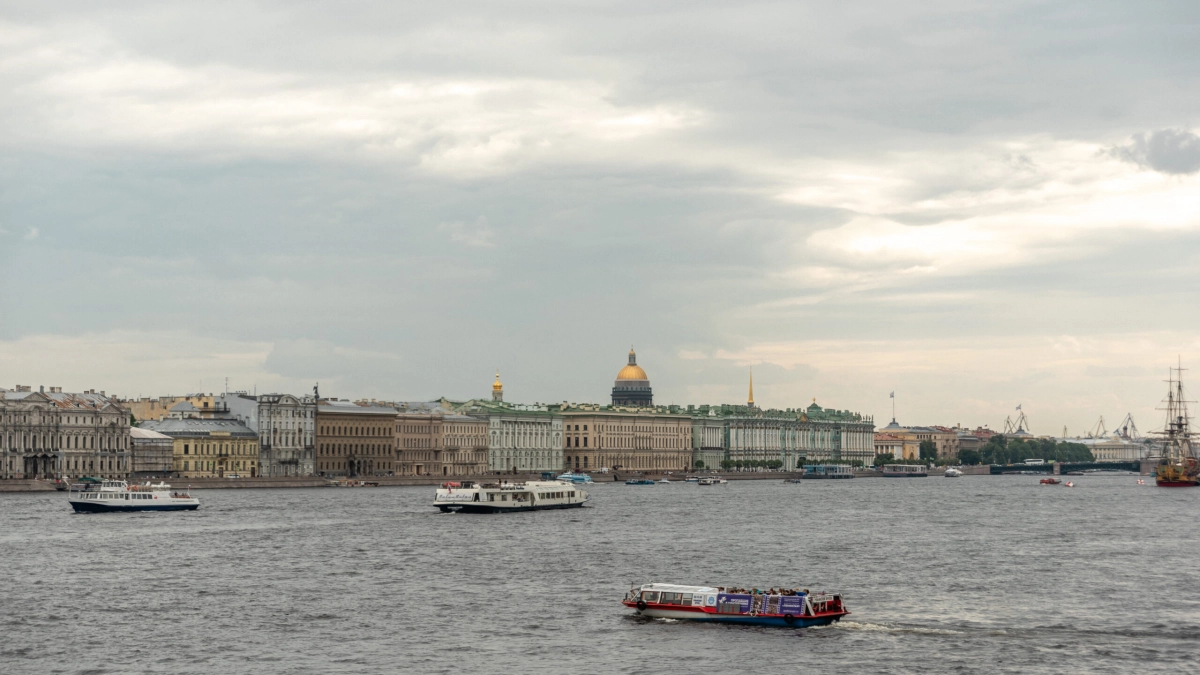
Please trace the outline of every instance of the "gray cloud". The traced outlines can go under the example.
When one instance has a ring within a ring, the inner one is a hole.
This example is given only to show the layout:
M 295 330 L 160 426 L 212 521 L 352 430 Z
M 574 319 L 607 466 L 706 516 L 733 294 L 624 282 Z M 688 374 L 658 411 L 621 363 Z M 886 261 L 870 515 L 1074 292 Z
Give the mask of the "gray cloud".
M 956 340 L 968 346 L 996 335 L 1041 346 L 1046 335 L 1161 325 L 1171 305 L 1195 301 L 1196 223 L 1188 221 L 1187 150 L 1195 137 L 1148 134 L 1122 148 L 1134 160 L 1179 177 L 1163 193 L 1112 195 L 1121 175 L 1079 160 L 1135 129 L 1164 129 L 1200 107 L 1200 67 L 1191 55 L 1200 36 L 1195 3 L 1131 7 L 1127 2 L 871 3 L 853 9 L 830 4 L 620 1 L 586 7 L 517 1 L 417 7 L 356 3 L 24 3 L 7 8 L 0 23 L 0 340 L 125 329 L 157 340 L 155 332 L 170 328 L 173 352 L 222 339 L 274 347 L 257 374 L 303 383 L 336 378 L 337 395 L 406 398 L 483 395 L 499 366 L 511 400 L 602 400 L 631 341 L 663 401 L 742 400 L 745 374 L 738 363 L 753 363 L 765 405 L 804 405 L 812 395 L 835 407 L 885 408 L 887 390 L 903 385 L 842 377 L 866 359 L 885 359 L 892 340 Z M 798 341 L 858 344 L 778 371 L 753 353 L 723 362 L 711 356 Z M 966 371 L 907 377 L 963 392 L 985 377 Z M 1024 380 L 987 385 L 990 400 L 1027 399 Z M 163 368 L 132 392 L 181 389 Z M 1172 313 L 1171 330 L 1200 330 L 1200 318 Z M 999 422 L 943 418 L 931 401 L 922 421 Z M 1063 413 L 1093 420 L 1092 400 Z M 910 365 L 871 360 L 874 374 Z M 136 357 L 124 364 L 131 378 L 142 371 Z M 188 375 L 209 382 L 237 372 Z
M 1168 174 L 1191 174 L 1200 171 L 1200 136 L 1188 130 L 1174 129 L 1163 129 L 1148 134 L 1140 133 L 1133 136 L 1131 143 L 1113 148 L 1111 153 L 1118 158 Z

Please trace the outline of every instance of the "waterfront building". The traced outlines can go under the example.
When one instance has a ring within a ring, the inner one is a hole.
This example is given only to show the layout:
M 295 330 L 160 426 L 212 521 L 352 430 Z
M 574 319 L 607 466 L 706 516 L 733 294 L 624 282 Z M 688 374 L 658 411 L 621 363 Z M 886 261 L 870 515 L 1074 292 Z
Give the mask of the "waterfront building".
M 895 459 L 905 459 L 904 446 L 904 440 L 899 436 L 893 434 L 880 432 L 874 434 L 875 456 L 885 455 Z
M 172 407 L 168 417 L 158 421 L 145 421 L 139 426 L 173 438 L 173 474 L 183 478 L 218 478 L 232 475 L 250 477 L 259 475 L 258 434 L 238 420 L 229 418 L 201 418 L 199 409 L 184 400 Z
M 694 467 L 713 470 L 721 468 L 721 462 L 727 459 L 728 440 L 725 420 L 717 415 L 716 409 L 708 408 L 707 412 L 702 414 L 695 413 L 693 407 L 689 405 L 689 412 L 692 416 L 691 420 L 692 452 L 692 462 Z
M 147 428 L 131 427 L 130 461 L 131 467 L 129 476 L 130 480 L 157 478 L 164 478 L 170 475 L 173 469 L 173 454 L 174 438 Z
M 591 404 L 565 404 L 549 406 L 550 410 L 562 416 L 564 445 L 563 450 L 565 469 L 583 471 L 605 468 L 658 472 L 665 471 L 686 471 L 692 467 L 692 421 L 687 412 L 676 407 L 606 406 Z
M 353 402 L 344 400 L 322 399 L 316 403 L 316 472 L 323 476 L 345 477 L 390 475 L 394 473 L 395 451 L 395 427 L 397 412 L 396 408 L 367 401 Z
M 164 396 L 156 398 L 121 399 L 118 404 L 127 409 L 137 423 L 145 421 L 158 421 L 166 418 L 173 407 L 182 402 L 191 403 L 202 415 L 211 415 L 217 410 L 214 394 L 197 393 L 178 396 Z
M 460 414 L 438 402 L 397 403 L 398 414 L 395 421 L 396 475 L 422 475 L 465 476 L 483 474 L 489 470 L 488 455 L 488 419 Z
M 35 393 L 30 386 L 18 385 L 12 390 L 0 388 L 0 478 L 56 478 L 64 476 L 93 476 L 103 478 L 124 478 L 129 472 L 130 425 L 128 412 L 114 398 L 93 390 L 77 393 L 64 393 L 60 387 L 41 387 Z
M 924 441 L 929 441 L 935 444 L 937 459 L 956 459 L 960 449 L 959 430 L 940 426 L 916 426 L 908 427 L 899 425 L 894 418 L 889 425 L 883 427 L 881 431 L 904 439 L 907 444 L 914 444 L 917 448 L 917 455 L 911 459 L 919 459 L 919 444 Z M 909 459 L 907 447 L 905 453 L 905 459 Z
M 630 406 L 649 407 L 653 405 L 652 391 L 647 374 L 636 362 L 636 354 L 632 347 L 629 352 L 627 365 L 620 370 L 614 383 L 611 396 L 612 406 Z
M 314 396 L 299 396 L 275 393 L 255 396 L 242 392 L 219 396 L 214 405 L 245 424 L 259 435 L 259 465 L 263 476 L 309 476 L 315 474 L 316 412 L 316 400 Z
M 848 411 L 822 408 L 815 401 L 807 409 L 763 409 L 756 406 L 731 405 L 688 407 L 693 426 L 693 453 L 700 447 L 706 466 L 719 466 L 721 461 L 742 462 L 757 462 L 778 460 L 784 470 L 795 470 L 806 462 L 847 463 L 859 462 L 869 466 L 874 460 L 874 425 L 871 417 Z M 719 441 L 722 446 L 719 451 L 714 444 Z
M 442 405 L 461 414 L 488 420 L 488 470 L 495 472 L 557 472 L 563 469 L 563 418 L 547 406 L 514 404 L 498 400 L 485 401 L 477 399 L 464 402 L 453 402 L 442 398 Z

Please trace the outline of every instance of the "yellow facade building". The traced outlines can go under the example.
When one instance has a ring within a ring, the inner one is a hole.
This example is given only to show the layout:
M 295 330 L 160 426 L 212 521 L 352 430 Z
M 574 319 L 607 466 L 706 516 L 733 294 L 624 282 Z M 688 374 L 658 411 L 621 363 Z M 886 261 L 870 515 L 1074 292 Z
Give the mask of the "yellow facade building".
M 173 474 L 182 478 L 258 477 L 259 473 L 259 446 L 257 434 L 238 420 L 227 419 L 176 418 L 170 417 L 162 420 L 144 422 L 139 426 L 173 438 L 172 458 Z

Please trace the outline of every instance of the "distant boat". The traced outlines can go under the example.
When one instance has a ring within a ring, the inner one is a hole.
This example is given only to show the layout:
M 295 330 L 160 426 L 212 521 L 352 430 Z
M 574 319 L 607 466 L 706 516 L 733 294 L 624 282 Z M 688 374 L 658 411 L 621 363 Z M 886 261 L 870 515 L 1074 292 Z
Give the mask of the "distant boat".
M 945 470 L 945 477 L 961 477 L 964 473 L 960 470 L 952 467 Z
M 802 479 L 850 479 L 854 478 L 853 469 L 849 466 L 837 464 L 829 465 L 804 465 Z
M 1044 478 L 1040 480 L 1040 484 L 1052 485 L 1056 485 L 1061 484 L 1060 480 L 1052 478 Z
M 1162 458 L 1155 468 L 1155 484 L 1160 487 L 1194 487 L 1200 484 L 1200 462 L 1192 445 L 1192 437 L 1189 424 L 1189 416 L 1182 388 L 1181 368 L 1171 370 L 1181 373 L 1177 379 L 1173 374 L 1169 381 L 1168 397 L 1166 401 L 1167 423 L 1161 434 L 1164 440 Z
M 632 479 L 625 481 L 625 485 L 655 485 L 656 483 L 654 480 L 642 478 L 643 479 Z
M 669 484 L 671 481 L 664 477 L 659 481 L 657 482 L 661 483 L 665 483 Z
M 436 490 L 433 505 L 443 512 L 461 511 L 468 513 L 498 513 L 582 507 L 590 497 L 586 491 L 566 481 L 527 481 L 523 483 L 477 483 L 473 481 L 452 481 L 444 483 Z
M 694 476 L 690 476 L 685 479 L 685 482 L 691 483 L 695 483 L 700 481 L 699 477 Z
M 882 476 L 887 477 L 927 477 L 928 474 L 926 465 L 896 464 L 890 464 L 882 466 Z
M 557 476 L 556 480 L 565 481 L 578 484 L 583 483 L 593 483 L 594 481 L 590 475 L 579 473 L 567 472 Z

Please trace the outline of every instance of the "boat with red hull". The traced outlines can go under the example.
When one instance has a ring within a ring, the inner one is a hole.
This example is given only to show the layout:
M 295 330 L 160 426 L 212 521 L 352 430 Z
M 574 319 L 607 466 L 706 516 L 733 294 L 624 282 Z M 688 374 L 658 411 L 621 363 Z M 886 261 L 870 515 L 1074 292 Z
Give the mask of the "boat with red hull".
M 625 606 L 636 610 L 638 616 L 739 624 L 787 627 L 801 627 L 829 625 L 850 614 L 846 608 L 841 595 L 821 593 L 813 594 L 804 590 L 780 589 L 767 592 L 717 587 L 652 583 L 632 588 L 622 601 Z
M 1169 386 L 1168 393 L 1165 403 L 1166 423 L 1160 435 L 1164 439 L 1161 459 L 1155 468 L 1156 485 L 1160 487 L 1195 487 L 1200 484 L 1200 463 L 1194 450 L 1190 428 L 1190 418 L 1187 407 L 1182 384 L 1182 367 L 1173 368 L 1168 380 Z

